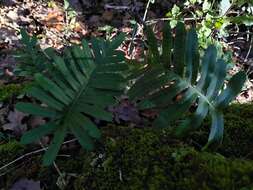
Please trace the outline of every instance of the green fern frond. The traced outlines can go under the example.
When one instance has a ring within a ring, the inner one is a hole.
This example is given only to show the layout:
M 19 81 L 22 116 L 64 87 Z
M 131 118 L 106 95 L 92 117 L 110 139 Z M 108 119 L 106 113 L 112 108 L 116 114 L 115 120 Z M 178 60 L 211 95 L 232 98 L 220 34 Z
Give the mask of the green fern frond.
M 169 26 L 165 26 L 162 45 L 162 54 L 158 53 L 158 43 L 150 27 L 146 29 L 147 35 L 149 42 L 149 52 L 152 58 L 152 63 L 145 65 L 136 72 L 135 78 L 135 82 L 128 91 L 128 95 L 131 100 L 140 101 L 139 105 L 140 109 L 156 108 L 159 112 L 159 116 L 154 120 L 154 125 L 160 127 L 167 127 L 173 121 L 182 118 L 192 105 L 197 105 L 196 111 L 187 118 L 183 120 L 176 130 L 176 135 L 183 136 L 189 132 L 200 127 L 201 123 L 209 113 L 212 119 L 212 124 L 208 141 L 208 144 L 221 141 L 223 134 L 223 120 L 222 109 L 228 105 L 236 96 L 240 91 L 246 79 L 244 72 L 239 72 L 233 76 L 226 86 L 225 84 L 226 72 L 226 63 L 221 59 L 217 59 L 217 51 L 215 47 L 211 46 L 206 50 L 201 62 L 199 61 L 198 40 L 195 29 L 186 30 L 183 24 L 179 23 L 176 28 L 176 36 L 174 40 L 174 44 L 172 44 L 171 33 Z
M 128 66 L 123 62 L 124 58 L 122 52 L 116 50 L 125 38 L 121 35 L 110 42 L 96 39 L 92 40 L 93 52 L 86 41 L 82 41 L 82 47 L 76 45 L 66 50 L 65 50 L 63 58 L 56 55 L 51 55 L 53 60 L 53 68 L 48 71 L 47 76 L 39 73 L 35 74 L 35 80 L 36 86 L 32 87 L 28 92 L 31 96 L 38 100 L 41 104 L 23 103 L 17 103 L 16 108 L 20 111 L 35 115 L 46 117 L 50 120 L 48 123 L 25 133 L 21 139 L 22 143 L 27 144 L 40 139 L 43 135 L 54 134 L 53 140 L 43 158 L 43 165 L 50 165 L 54 160 L 67 134 L 70 133 L 76 136 L 83 148 L 90 150 L 93 148 L 93 139 L 98 139 L 101 135 L 100 131 L 90 118 L 95 118 L 107 121 L 112 121 L 112 114 L 105 110 L 106 107 L 115 103 L 115 96 L 121 94 L 125 87 L 125 79 L 122 72 L 128 69 Z
M 54 50 L 51 48 L 47 48 L 44 50 L 41 49 L 38 44 L 38 40 L 37 40 L 36 36 L 29 36 L 25 29 L 21 29 L 20 31 L 21 35 L 21 40 L 23 47 L 15 52 L 14 56 L 18 62 L 18 63 L 14 71 L 16 75 L 21 76 L 28 76 L 33 78 L 34 74 L 43 72 L 44 74 L 50 68 L 51 58 L 50 60 L 50 55 L 54 53 Z

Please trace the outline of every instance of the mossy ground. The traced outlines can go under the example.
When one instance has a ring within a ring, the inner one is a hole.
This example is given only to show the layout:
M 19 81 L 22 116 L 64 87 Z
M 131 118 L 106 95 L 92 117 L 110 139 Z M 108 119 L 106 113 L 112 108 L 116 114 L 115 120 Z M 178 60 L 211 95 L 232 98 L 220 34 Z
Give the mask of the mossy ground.
M 5 100 L 9 98 L 14 95 L 20 94 L 22 92 L 26 85 L 24 84 L 9 84 L 7 85 L 1 85 L 0 88 L 0 102 Z
M 231 105 L 225 112 L 225 134 L 223 143 L 218 149 L 216 153 L 206 152 L 199 151 L 199 147 L 205 144 L 207 138 L 208 132 L 207 128 L 209 121 L 204 124 L 203 129 L 194 133 L 183 140 L 179 140 L 172 137 L 169 130 L 165 131 L 156 131 L 150 128 L 142 129 L 131 129 L 127 127 L 113 126 L 108 126 L 103 129 L 104 137 L 98 144 L 96 151 L 87 153 L 78 148 L 70 149 L 71 158 L 62 157 L 58 157 L 56 163 L 60 169 L 65 175 L 60 178 L 54 167 L 47 168 L 41 166 L 41 159 L 40 155 L 36 154 L 25 159 L 7 168 L 16 172 L 10 172 L 0 178 L 0 186 L 4 189 L 9 189 L 10 185 L 18 179 L 25 177 L 40 181 L 45 189 L 61 189 L 55 183 L 61 184 L 63 178 L 67 184 L 64 189 L 87 190 L 111 190 L 115 189 L 130 190 L 148 189 L 153 190 L 167 189 L 180 190 L 247 190 L 253 190 L 253 104 L 246 104 L 244 105 Z M 0 145 L 0 155 L 1 165 L 6 163 L 23 154 L 27 151 L 15 141 Z

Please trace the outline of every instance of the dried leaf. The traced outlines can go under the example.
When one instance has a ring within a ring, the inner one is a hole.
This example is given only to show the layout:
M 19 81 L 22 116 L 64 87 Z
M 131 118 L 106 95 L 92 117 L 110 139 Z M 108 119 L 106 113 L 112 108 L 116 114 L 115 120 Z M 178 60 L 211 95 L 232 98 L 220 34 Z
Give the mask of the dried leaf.
M 124 99 L 121 99 L 119 104 L 115 106 L 111 107 L 109 107 L 109 111 L 113 113 L 115 121 L 118 123 L 122 122 L 121 121 L 125 122 L 129 122 L 136 123 L 137 124 L 141 122 L 141 117 L 140 119 L 139 111 L 136 106 L 127 99 L 126 98 L 122 98 Z
M 34 128 L 40 125 L 42 125 L 46 123 L 45 119 L 41 118 L 43 117 L 35 116 L 33 116 L 29 119 L 28 124 L 31 128 Z
M 9 130 L 13 131 L 15 135 L 21 135 L 27 130 L 27 126 L 24 124 L 22 124 L 22 121 L 27 114 L 25 114 L 16 110 L 9 112 L 8 118 L 7 118 L 9 122 L 9 123 L 3 125 L 2 128 L 5 130 Z
M 11 188 L 10 190 L 41 190 L 40 186 L 40 182 L 38 181 L 30 180 L 23 178 L 25 179 L 21 179 L 19 180 L 15 183 L 14 184 Z

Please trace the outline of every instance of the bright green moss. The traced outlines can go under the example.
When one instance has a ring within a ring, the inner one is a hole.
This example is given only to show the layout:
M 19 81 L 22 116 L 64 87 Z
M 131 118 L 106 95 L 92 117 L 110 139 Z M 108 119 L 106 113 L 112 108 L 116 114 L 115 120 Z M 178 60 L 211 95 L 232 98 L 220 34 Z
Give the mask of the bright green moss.
M 16 84 L 7 84 L 9 85 L 4 85 L 0 86 L 0 101 L 3 101 L 9 98 L 14 94 L 16 94 L 16 95 L 20 93 L 21 93 L 24 88 L 24 85 Z

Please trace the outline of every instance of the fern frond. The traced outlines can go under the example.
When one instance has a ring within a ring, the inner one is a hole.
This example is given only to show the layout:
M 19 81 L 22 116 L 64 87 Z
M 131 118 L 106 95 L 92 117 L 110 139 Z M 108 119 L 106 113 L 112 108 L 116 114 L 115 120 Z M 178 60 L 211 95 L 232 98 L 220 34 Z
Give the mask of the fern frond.
M 176 130 L 176 135 L 183 136 L 189 132 L 200 127 L 204 119 L 209 113 L 212 118 L 212 124 L 208 141 L 208 145 L 214 142 L 221 142 L 223 134 L 223 120 L 222 109 L 232 101 L 240 91 L 246 79 L 245 73 L 241 71 L 233 76 L 230 80 L 225 89 L 226 67 L 226 63 L 221 59 L 217 59 L 217 51 L 215 46 L 209 46 L 204 55 L 200 65 L 198 46 L 198 39 L 195 29 L 191 29 L 187 31 L 181 22 L 176 28 L 176 37 L 172 46 L 171 32 L 166 25 L 163 36 L 169 39 L 163 39 L 162 46 L 163 52 L 158 54 L 158 44 L 154 34 L 149 27 L 146 31 L 150 47 L 149 51 L 152 56 L 152 63 L 145 65 L 139 70 L 139 74 L 135 78 L 135 82 L 128 91 L 129 97 L 133 100 L 140 101 L 139 106 L 142 109 L 156 108 L 159 112 L 159 116 L 154 120 L 154 125 L 160 127 L 167 127 L 173 121 L 181 118 L 189 109 L 193 105 L 197 105 L 196 111 L 187 118 L 183 120 Z M 164 50 L 168 51 L 167 55 Z
M 25 144 L 30 143 L 40 138 L 45 135 L 53 133 L 54 136 L 48 150 L 43 157 L 43 165 L 50 165 L 54 160 L 67 133 L 71 133 L 76 137 L 84 149 L 91 150 L 93 147 L 93 139 L 98 139 L 101 135 L 100 131 L 90 118 L 95 118 L 107 121 L 112 121 L 112 114 L 106 111 L 106 107 L 115 103 L 115 96 L 120 95 L 125 87 L 125 78 L 122 73 L 129 68 L 123 61 L 122 53 L 116 50 L 123 40 L 123 35 L 110 42 L 96 39 L 92 42 L 93 48 L 93 52 L 85 40 L 82 42 L 82 46 L 74 46 L 69 49 L 65 50 L 63 58 L 56 55 L 52 55 L 53 63 L 53 68 L 48 71 L 47 76 L 39 73 L 35 74 L 35 80 L 36 86 L 29 89 L 28 93 L 43 104 L 19 103 L 15 106 L 20 111 L 49 118 L 48 123 L 25 133 L 20 142 Z

